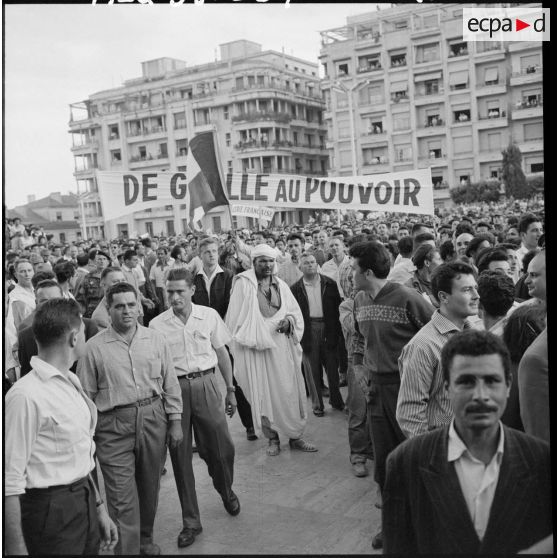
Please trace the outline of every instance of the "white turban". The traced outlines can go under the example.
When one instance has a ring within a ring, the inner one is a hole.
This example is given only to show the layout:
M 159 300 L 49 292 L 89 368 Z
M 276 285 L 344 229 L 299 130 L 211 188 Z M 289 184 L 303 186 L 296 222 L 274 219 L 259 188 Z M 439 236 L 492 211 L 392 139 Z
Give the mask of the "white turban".
M 266 257 L 276 259 L 277 255 L 277 251 L 273 248 L 266 244 L 261 244 L 252 248 L 251 252 L 251 256 L 252 260 L 259 257 Z

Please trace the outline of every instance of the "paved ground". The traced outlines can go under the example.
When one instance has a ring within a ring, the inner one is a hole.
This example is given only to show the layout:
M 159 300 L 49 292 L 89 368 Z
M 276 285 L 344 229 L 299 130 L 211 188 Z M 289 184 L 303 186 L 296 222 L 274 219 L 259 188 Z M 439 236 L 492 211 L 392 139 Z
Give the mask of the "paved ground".
M 265 452 L 267 441 L 262 436 L 256 441 L 247 441 L 244 430 L 237 415 L 230 420 L 229 425 L 236 449 L 234 489 L 241 503 L 241 513 L 235 517 L 230 516 L 224 509 L 221 499 L 213 487 L 205 464 L 198 455 L 194 454 L 194 468 L 203 532 L 189 548 L 179 549 L 176 544 L 176 538 L 182 527 L 179 502 L 175 486 L 170 459 L 166 459 L 168 472 L 162 479 L 160 498 L 153 539 L 161 548 L 163 554 L 358 554 L 382 553 L 371 549 L 371 539 L 378 529 L 381 512 L 374 505 L 376 498 L 376 485 L 372 479 L 373 463 L 368 462 L 371 474 L 364 478 L 356 478 L 352 473 L 348 457 L 347 414 L 326 407 L 325 417 L 317 418 L 310 412 L 305 437 L 320 449 L 316 454 L 289 450 L 288 444 L 281 440 L 282 452 L 276 457 L 268 457 Z M 346 399 L 346 388 L 342 388 L 342 394 Z

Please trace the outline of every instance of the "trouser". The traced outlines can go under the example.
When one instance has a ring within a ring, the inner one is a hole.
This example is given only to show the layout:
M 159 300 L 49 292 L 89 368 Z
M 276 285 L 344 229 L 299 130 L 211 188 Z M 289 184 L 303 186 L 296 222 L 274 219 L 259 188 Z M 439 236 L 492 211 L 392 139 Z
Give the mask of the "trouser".
M 378 484 L 382 493 L 384 488 L 386 469 L 386 461 L 389 453 L 399 445 L 405 438 L 396 420 L 396 409 L 400 380 L 399 371 L 380 374 L 372 374 L 370 393 L 367 408 L 368 424 L 373 445 L 375 464 L 375 480 Z
M 89 479 L 85 478 L 70 485 L 52 487 L 44 489 L 29 489 L 20 497 L 21 509 L 21 522 L 24 539 L 29 555 L 94 555 L 99 554 L 100 538 L 94 489 Z
M 332 407 L 341 408 L 344 404 L 342 397 L 339 390 L 338 359 L 337 347 L 331 347 L 327 345 L 324 335 L 325 327 L 324 322 L 311 319 L 310 323 L 312 343 L 309 351 L 306 351 L 307 358 L 311 368 L 313 381 L 315 388 L 315 398 L 312 399 L 312 405 L 314 410 L 323 410 L 323 402 L 321 386 L 322 378 L 322 365 L 325 369 L 329 388 L 329 402 Z
M 147 544 L 152 542 L 153 525 L 157 508 L 161 475 L 166 455 L 167 418 L 162 401 L 159 397 L 150 404 L 124 408 L 116 408 L 105 413 L 99 413 L 95 438 L 97 454 L 104 480 L 109 514 L 118 528 L 119 540 L 115 549 L 115 554 L 139 554 L 141 544 Z
M 235 449 L 228 428 L 222 397 L 216 382 L 214 372 L 194 379 L 179 378 L 183 403 L 182 426 L 184 438 L 181 444 L 175 449 L 169 449 L 176 484 L 182 510 L 183 526 L 193 528 L 201 527 L 192 461 L 192 426 L 199 455 L 206 463 L 215 488 L 225 502 L 233 495 L 232 487 Z
M 368 459 L 373 459 L 374 454 L 368 425 L 367 414 L 367 403 L 365 394 L 356 379 L 354 373 L 352 361 L 352 357 L 349 357 L 348 362 L 347 376 L 348 390 L 346 403 L 348 410 L 348 434 L 350 450 L 350 462 L 354 464 L 359 462 L 363 463 Z
M 242 390 L 234 377 L 234 359 L 227 345 L 227 351 L 231 360 L 231 364 L 233 368 L 233 384 L 235 388 L 235 395 L 237 402 L 237 409 L 241 422 L 245 429 L 254 428 L 251 407 Z
M 337 348 L 338 363 L 338 370 L 339 374 L 347 374 L 348 368 L 348 355 L 344 337 L 342 333 L 340 333 L 339 336 Z

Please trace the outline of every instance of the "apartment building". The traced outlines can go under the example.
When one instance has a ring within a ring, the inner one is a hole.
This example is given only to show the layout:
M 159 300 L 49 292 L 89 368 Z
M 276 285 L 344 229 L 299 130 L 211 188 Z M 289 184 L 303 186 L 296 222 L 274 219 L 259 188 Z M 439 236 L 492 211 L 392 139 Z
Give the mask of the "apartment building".
M 331 175 L 369 174 L 432 167 L 435 204 L 449 203 L 449 188 L 481 180 L 498 180 L 501 175 L 502 150 L 511 142 L 517 143 L 523 155 L 523 166 L 526 176 L 544 173 L 543 139 L 542 43 L 524 42 L 464 42 L 462 35 L 462 4 L 397 4 L 390 8 L 347 18 L 346 26 L 321 32 L 320 60 L 325 76 L 321 85 L 326 105 L 324 117 L 327 124 Z M 540 7 L 540 4 L 529 4 L 524 7 Z
M 131 214 L 119 219 L 104 222 L 95 177 L 95 169 L 117 171 L 185 171 L 189 140 L 197 133 L 214 130 L 217 138 L 218 158 L 223 178 L 227 172 L 272 173 L 326 176 L 328 169 L 328 154 L 325 143 L 326 127 L 323 118 L 324 105 L 319 85 L 318 64 L 274 51 L 263 51 L 261 45 L 245 39 L 220 45 L 220 61 L 190 67 L 182 60 L 164 58 L 142 62 L 142 77 L 124 82 L 123 86 L 91 95 L 86 101 L 71 105 L 70 131 L 75 162 L 75 175 L 82 204 L 86 237 L 110 238 L 148 233 L 152 235 L 174 235 L 186 229 L 185 206 L 178 204 Z M 202 225 L 215 231 L 231 227 L 227 208 L 215 208 L 204 217 Z M 309 210 L 275 212 L 274 222 L 301 222 L 307 219 Z M 254 227 L 255 223 L 250 217 L 233 217 L 232 226 Z

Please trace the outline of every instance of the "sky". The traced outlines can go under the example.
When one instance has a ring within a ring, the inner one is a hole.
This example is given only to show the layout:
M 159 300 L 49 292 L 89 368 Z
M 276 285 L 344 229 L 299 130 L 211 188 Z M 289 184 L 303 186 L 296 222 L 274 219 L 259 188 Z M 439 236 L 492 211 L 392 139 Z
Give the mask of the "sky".
M 57 191 L 63 194 L 76 191 L 73 156 L 70 150 L 72 138 L 68 132 L 69 105 L 86 99 L 95 92 L 120 86 L 124 80 L 141 77 L 141 62 L 165 56 L 185 60 L 189 66 L 215 61 L 220 43 L 245 39 L 262 44 L 263 50 L 281 50 L 303 59 L 318 62 L 321 31 L 344 26 L 347 16 L 375 11 L 377 4 L 367 3 L 250 4 L 171 4 L 160 5 L 5 5 L 4 20 L 4 170 L 4 202 L 8 208 L 27 203 L 30 193 L 40 198 Z

